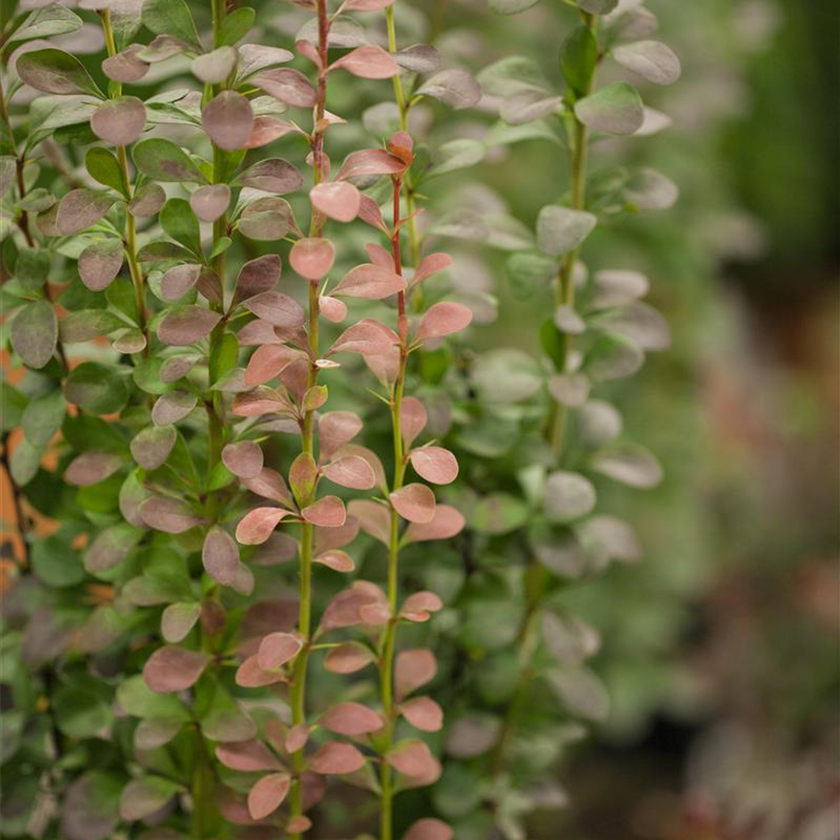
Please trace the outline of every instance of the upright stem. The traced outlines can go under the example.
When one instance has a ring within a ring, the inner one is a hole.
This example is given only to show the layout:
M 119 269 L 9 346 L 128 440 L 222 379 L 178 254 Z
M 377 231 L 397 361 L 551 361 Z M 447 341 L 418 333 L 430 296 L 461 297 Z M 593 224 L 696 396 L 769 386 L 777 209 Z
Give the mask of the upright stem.
M 588 157 L 589 129 L 571 112 L 572 129 L 570 143 L 570 208 L 576 210 L 585 210 L 585 189 Z M 573 307 L 575 298 L 574 274 L 580 253 L 580 246 L 565 254 L 555 281 L 555 305 Z M 566 412 L 565 405 L 555 401 L 549 427 L 549 437 L 554 458 L 558 459 L 562 451 Z M 564 368 L 567 368 L 569 356 L 574 345 L 574 337 L 569 333 L 563 333 L 564 349 Z M 586 25 L 595 33 L 597 25 L 597 16 L 585 12 L 581 14 Z M 595 73 L 593 72 L 583 94 L 585 96 L 590 94 L 594 81 Z
M 305 522 L 301 527 L 299 605 L 298 631 L 303 641 L 303 646 L 295 661 L 291 687 L 292 725 L 301 725 L 306 723 L 306 682 L 312 630 L 312 612 L 311 583 L 314 546 L 314 526 Z M 311 143 L 313 170 L 313 180 L 316 185 L 322 182 L 325 176 L 324 138 L 326 103 L 327 68 L 329 63 L 328 44 L 330 21 L 325 0 L 317 0 L 319 72 L 317 82 L 317 97 L 314 111 Z M 317 384 L 319 369 L 315 363 L 319 355 L 319 325 L 320 321 L 319 284 L 318 280 L 310 280 L 308 291 L 308 334 L 310 357 L 307 385 L 310 389 Z M 303 793 L 301 783 L 301 775 L 304 769 L 304 750 L 298 750 L 292 756 L 294 773 L 290 790 L 290 820 L 303 815 Z M 315 457 L 314 427 L 315 411 L 310 409 L 304 414 L 302 430 L 302 451 Z M 310 237 L 319 237 L 327 220 L 313 209 L 309 233 Z M 300 833 L 290 834 L 291 840 L 300 840 Z
M 392 746 L 395 721 L 395 714 L 393 698 L 393 679 L 394 657 L 398 621 L 397 614 L 399 587 L 398 567 L 399 563 L 399 517 L 393 506 L 390 511 L 390 529 L 388 558 L 387 595 L 391 614 L 391 618 L 386 628 L 380 658 L 381 699 L 386 723 L 384 732 L 382 754 L 386 754 Z M 407 323 L 405 311 L 405 292 L 399 291 L 398 296 L 398 329 L 400 336 L 400 354 L 398 371 L 391 402 L 391 411 L 394 465 L 392 491 L 399 490 L 403 486 L 406 466 L 402 436 L 400 414 L 404 391 L 407 362 L 406 338 L 407 334 Z M 381 798 L 380 803 L 380 840 L 392 840 L 393 804 L 393 771 L 383 756 L 380 773 Z M 402 179 L 393 178 L 393 233 L 391 241 L 393 259 L 396 273 L 402 276 L 402 263 L 400 241 L 400 200 L 402 188 Z

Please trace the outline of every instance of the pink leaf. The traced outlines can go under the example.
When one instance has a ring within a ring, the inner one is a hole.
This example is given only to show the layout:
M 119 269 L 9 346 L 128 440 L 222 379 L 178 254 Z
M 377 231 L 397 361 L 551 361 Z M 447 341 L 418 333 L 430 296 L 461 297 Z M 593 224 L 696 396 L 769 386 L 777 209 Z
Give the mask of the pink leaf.
M 388 269 L 372 264 L 364 264 L 351 269 L 330 293 L 335 296 L 343 296 L 372 299 L 382 299 L 405 289 L 405 280 L 399 275 Z
M 346 511 L 343 501 L 335 496 L 325 496 L 302 510 L 301 515 L 306 521 L 321 527 L 338 527 L 344 524 L 346 517 Z
M 195 343 L 209 334 L 222 318 L 221 314 L 197 305 L 188 305 L 171 309 L 163 318 L 158 327 L 158 336 L 162 343 L 173 346 L 185 346 Z
M 275 811 L 285 799 L 289 791 L 291 783 L 289 773 L 275 773 L 262 778 L 253 786 L 248 796 L 248 809 L 252 818 L 256 820 L 263 819 Z
M 398 745 L 391 753 L 386 756 L 388 763 L 401 773 L 406 776 L 428 780 L 438 776 L 440 772 L 440 764 L 431 752 L 427 744 L 421 741 L 413 741 Z
M 293 406 L 285 396 L 269 388 L 260 386 L 250 392 L 237 394 L 233 404 L 233 413 L 239 416 L 250 417 L 273 413 L 293 413 Z
M 454 507 L 447 505 L 436 505 L 435 514 L 431 522 L 427 523 L 413 523 L 409 525 L 404 537 L 406 542 L 419 542 L 452 538 L 463 530 L 465 523 L 463 515 Z
M 326 216 L 341 222 L 350 222 L 358 215 L 361 198 L 359 191 L 355 186 L 346 182 L 337 181 L 333 183 L 322 183 L 314 186 L 310 192 L 310 199 L 314 208 Z
M 271 291 L 281 277 L 282 264 L 279 255 L 273 254 L 268 254 L 245 263 L 239 271 L 235 286 L 234 302 L 239 302 L 264 292 Z
M 454 832 L 447 824 L 436 818 L 422 818 L 411 825 L 407 832 L 403 836 L 402 840 L 452 840 Z
M 202 270 L 202 266 L 198 264 L 182 263 L 167 270 L 161 279 L 161 295 L 165 301 L 170 302 L 177 300 L 196 285 Z
M 448 254 L 437 252 L 428 255 L 422 259 L 410 283 L 411 286 L 418 284 L 430 276 L 446 269 L 451 265 L 452 259 Z
M 303 748 L 309 739 L 309 728 L 304 724 L 298 724 L 289 728 L 284 741 L 284 746 L 287 752 L 291 755 Z
M 353 412 L 345 411 L 335 411 L 322 414 L 318 421 L 318 431 L 322 458 L 329 458 L 339 448 L 354 438 L 361 430 L 363 426 L 361 418 Z
M 322 474 L 335 483 L 341 486 L 361 490 L 370 489 L 375 486 L 375 475 L 368 462 L 357 456 L 342 457 L 322 467 Z
M 200 220 L 206 222 L 213 222 L 224 214 L 229 207 L 231 196 L 231 191 L 229 186 L 225 184 L 202 185 L 191 194 L 189 201 L 191 209 Z
M 434 653 L 427 648 L 401 651 L 396 657 L 395 676 L 395 693 L 398 701 L 434 678 L 437 672 L 437 663 Z
M 262 319 L 276 327 L 287 328 L 292 328 L 300 326 L 305 323 L 306 317 L 304 310 L 293 298 L 280 292 L 266 291 L 252 297 L 244 302 L 245 307 Z
M 318 563 L 339 572 L 345 573 L 353 571 L 355 567 L 354 560 L 345 552 L 338 549 L 332 549 L 315 557 L 313 562 Z
M 342 68 L 356 76 L 368 79 L 387 79 L 399 74 L 399 68 L 396 62 L 389 52 L 378 46 L 372 45 L 367 45 L 356 48 L 336 61 L 330 66 L 329 70 Z
M 249 657 L 243 661 L 237 670 L 235 677 L 235 681 L 238 686 L 251 688 L 262 687 L 276 683 L 286 681 L 286 675 L 281 672 L 268 672 L 264 671 L 259 667 L 256 654 Z
M 329 603 L 322 616 L 321 625 L 325 631 L 354 626 L 365 623 L 361 611 L 364 607 L 376 604 L 387 605 L 387 599 L 382 591 L 376 585 L 361 581 L 357 581 L 353 586 L 338 593 Z
M 242 772 L 252 772 L 280 770 L 282 766 L 272 752 L 261 742 L 254 740 L 235 742 L 217 746 L 215 751 L 216 757 L 225 767 Z
M 418 729 L 428 732 L 437 732 L 443 727 L 443 712 L 438 703 L 428 697 L 418 697 L 407 701 L 400 707 L 400 711 L 409 723 Z
M 417 397 L 409 396 L 403 399 L 400 410 L 400 421 L 403 440 L 406 449 L 410 448 L 414 441 L 427 425 L 428 417 L 424 404 Z
M 149 69 L 149 65 L 139 59 L 135 54 L 143 49 L 142 45 L 132 44 L 123 51 L 103 60 L 102 65 L 103 71 L 108 78 L 118 82 L 131 83 L 138 81 L 145 76 Z
M 253 441 L 242 441 L 228 444 L 224 447 L 221 454 L 222 461 L 229 471 L 240 478 L 245 479 L 254 478 L 259 475 L 263 468 L 263 453 L 261 447 Z
M 367 533 L 387 546 L 390 544 L 390 512 L 386 507 L 373 501 L 355 499 L 350 502 L 350 513 L 359 520 L 361 528 Z
M 334 549 L 341 548 L 353 541 L 359 532 L 359 524 L 355 517 L 348 515 L 344 525 L 336 528 L 315 528 L 314 552 L 318 554 Z
M 378 266 L 386 269 L 393 273 L 395 269 L 392 253 L 380 245 L 372 243 L 368 243 L 365 247 L 372 263 Z
M 77 456 L 70 464 L 65 473 L 65 479 L 68 483 L 78 486 L 89 486 L 103 481 L 118 471 L 125 461 L 119 454 L 100 451 L 89 451 Z
M 459 331 L 468 326 L 472 319 L 472 311 L 462 304 L 451 302 L 440 302 L 430 307 L 421 319 L 420 325 L 414 338 L 419 341 L 442 337 Z
M 290 819 L 287 823 L 285 829 L 287 835 L 293 835 L 306 832 L 312 827 L 312 821 L 304 815 L 300 815 Z
M 358 216 L 365 223 L 387 235 L 390 235 L 388 227 L 385 223 L 380 209 L 377 203 L 372 197 L 362 194 Z
M 251 81 L 258 87 L 281 102 L 295 107 L 310 108 L 316 104 L 316 93 L 306 76 L 296 70 L 288 68 L 280 68 L 262 72 L 255 76 Z
M 203 520 L 196 515 L 194 511 L 186 501 L 166 496 L 154 496 L 143 501 L 140 508 L 140 514 L 144 522 L 150 527 L 171 534 L 178 534 L 186 531 L 201 524 Z
M 354 702 L 344 702 L 331 707 L 318 720 L 319 725 L 336 733 L 348 736 L 356 736 L 376 732 L 385 725 L 382 716 L 362 704 Z
M 406 167 L 405 163 L 397 157 L 382 149 L 368 149 L 350 153 L 345 160 L 335 180 L 345 180 L 365 176 L 395 174 L 403 172 Z
M 425 485 L 417 483 L 407 484 L 402 488 L 391 493 L 389 497 L 394 508 L 399 515 L 410 522 L 426 523 L 431 522 L 434 517 L 435 507 L 435 497 L 431 489 Z
M 435 446 L 425 446 L 411 451 L 410 458 L 412 465 L 417 473 L 426 480 L 436 484 L 450 484 L 458 477 L 458 464 L 454 455 L 449 450 Z
M 236 539 L 243 545 L 255 545 L 263 543 L 269 538 L 274 529 L 281 520 L 290 514 L 290 511 L 279 508 L 269 507 L 259 507 L 249 512 L 239 523 L 236 530 Z
M 95 135 L 107 143 L 116 146 L 126 146 L 132 143 L 142 135 L 146 122 L 146 110 L 142 101 L 136 97 L 125 96 L 103 102 L 92 115 L 90 121 L 91 127 Z
M 331 241 L 323 238 L 306 238 L 297 241 L 292 248 L 290 254 L 290 262 L 294 270 L 303 278 L 311 280 L 320 280 L 331 270 L 335 257 L 335 248 Z
M 204 568 L 210 576 L 223 585 L 229 586 L 235 581 L 240 562 L 238 547 L 232 537 L 222 528 L 216 526 L 209 529 L 202 548 L 202 560 Z
M 328 320 L 333 323 L 340 323 L 344 321 L 347 315 L 347 306 L 341 301 L 336 298 L 328 296 L 321 296 L 319 299 L 319 309 L 322 315 Z
M 86 287 L 93 291 L 102 291 L 110 285 L 119 273 L 124 260 L 124 250 L 122 242 L 116 239 L 110 239 L 92 243 L 80 253 L 77 266 L 79 274 Z
M 358 643 L 348 642 L 329 650 L 324 661 L 324 667 L 333 673 L 344 674 L 355 673 L 375 660 L 372 651 Z
M 277 377 L 292 363 L 302 356 L 302 352 L 286 345 L 269 344 L 261 346 L 252 354 L 245 371 L 244 380 L 246 385 L 250 386 L 261 385 Z
M 337 741 L 331 741 L 322 746 L 312 757 L 309 762 L 309 768 L 313 771 L 322 775 L 333 774 L 337 775 L 353 773 L 365 765 L 365 757 L 357 748 L 350 744 Z
M 275 632 L 264 637 L 260 644 L 257 655 L 257 661 L 260 668 L 267 671 L 280 668 L 295 657 L 302 647 L 302 642 L 299 637 L 291 633 Z
M 364 319 L 344 331 L 326 353 L 327 357 L 339 352 L 346 352 L 359 353 L 363 355 L 376 355 L 388 352 L 398 339 L 391 330 L 378 322 L 368 319 Z
M 249 491 L 289 507 L 293 507 L 292 498 L 284 479 L 277 471 L 264 466 L 257 476 L 242 481 Z
M 401 614 L 410 620 L 415 621 L 427 621 L 430 613 L 439 611 L 443 605 L 439 597 L 435 593 L 427 591 L 420 591 L 409 596 L 402 605 Z
M 289 133 L 295 132 L 297 129 L 291 124 L 269 115 L 257 115 L 254 120 L 254 124 L 250 135 L 242 148 L 252 149 L 261 147 Z
M 156 650 L 147 661 L 143 669 L 143 677 L 146 684 L 152 691 L 159 693 L 171 693 L 186 690 L 197 682 L 208 662 L 208 658 L 205 654 L 172 646 L 165 646 Z
M 203 108 L 202 115 L 202 126 L 215 144 L 224 150 L 231 151 L 241 148 L 249 139 L 254 123 L 254 114 L 249 100 L 243 95 L 234 91 L 227 90 L 220 93 Z

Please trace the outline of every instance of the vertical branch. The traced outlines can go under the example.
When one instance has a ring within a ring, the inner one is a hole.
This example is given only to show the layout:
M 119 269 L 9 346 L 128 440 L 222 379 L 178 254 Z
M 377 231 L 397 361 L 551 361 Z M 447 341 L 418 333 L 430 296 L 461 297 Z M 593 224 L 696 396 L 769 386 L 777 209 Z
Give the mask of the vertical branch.
M 305 521 L 301 527 L 299 605 L 298 631 L 303 640 L 303 646 L 295 661 L 291 689 L 292 723 L 296 725 L 306 724 L 306 683 L 312 627 L 311 583 L 314 546 L 314 525 Z M 317 0 L 318 40 L 317 50 L 319 59 L 316 102 L 313 118 L 313 130 L 310 140 L 314 185 L 320 184 L 326 176 L 324 145 L 328 57 L 328 43 L 330 24 L 326 0 Z M 319 369 L 316 364 L 319 354 L 319 325 L 320 319 L 319 280 L 308 280 L 308 318 L 309 366 L 307 385 L 310 389 L 317 384 Z M 301 749 L 292 754 L 294 774 L 290 791 L 290 819 L 293 820 L 303 815 L 303 794 L 300 777 L 304 767 L 304 755 Z M 316 410 L 310 409 L 304 413 L 302 432 L 302 451 L 314 457 L 315 445 L 314 423 Z M 319 237 L 327 220 L 313 208 L 309 233 L 310 237 Z M 294 840 L 300 839 L 300 832 L 289 835 Z

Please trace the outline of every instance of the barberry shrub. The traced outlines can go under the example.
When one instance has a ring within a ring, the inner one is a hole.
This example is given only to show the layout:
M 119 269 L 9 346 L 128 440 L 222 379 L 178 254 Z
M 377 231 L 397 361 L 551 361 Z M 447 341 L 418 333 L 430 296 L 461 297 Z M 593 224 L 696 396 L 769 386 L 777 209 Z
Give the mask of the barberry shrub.
M 662 321 L 639 299 L 648 284 L 638 273 L 604 269 L 586 278 L 579 251 L 598 221 L 669 202 L 672 190 L 661 175 L 587 182 L 587 145 L 605 134 L 645 133 L 663 123 L 625 82 L 594 90 L 595 69 L 608 57 L 660 84 L 679 71 L 666 47 L 643 39 L 649 19 L 640 6 L 599 19 L 615 2 L 580 0 L 581 20 L 561 51 L 566 91 L 543 90 L 518 58 L 481 73 L 506 125 L 453 140 L 447 109 L 471 109 L 483 96 L 477 80 L 430 45 L 399 42 L 415 31 L 417 15 L 383 0 L 308 1 L 285 6 L 163 0 L 84 0 L 75 12 L 58 4 L 9 11 L 2 41 L 0 168 L 4 327 L 10 362 L 3 390 L 3 452 L 21 537 L 6 599 L 2 657 L 4 699 L 3 834 L 76 840 L 313 836 L 376 831 L 381 840 L 486 836 L 492 822 L 513 838 L 556 754 L 527 747 L 559 734 L 557 712 L 527 708 L 532 686 L 544 678 L 574 715 L 600 717 L 603 693 L 581 662 L 596 646 L 594 630 L 559 612 L 563 585 L 638 553 L 626 523 L 598 514 L 590 472 L 646 487 L 659 478 L 655 460 L 637 447 L 610 442 L 621 422 L 609 404 L 588 398 L 590 384 L 633 372 L 668 337 Z M 428 182 L 480 162 L 488 150 L 527 136 L 553 130 L 570 152 L 570 192 L 560 204 L 543 209 L 534 238 L 518 222 L 426 206 Z M 439 245 L 475 238 L 512 250 L 510 277 L 520 290 L 555 289 L 555 314 L 539 330 L 549 365 L 500 349 L 474 358 L 459 335 L 473 321 L 493 320 L 494 297 L 471 279 L 474 255 L 448 256 Z

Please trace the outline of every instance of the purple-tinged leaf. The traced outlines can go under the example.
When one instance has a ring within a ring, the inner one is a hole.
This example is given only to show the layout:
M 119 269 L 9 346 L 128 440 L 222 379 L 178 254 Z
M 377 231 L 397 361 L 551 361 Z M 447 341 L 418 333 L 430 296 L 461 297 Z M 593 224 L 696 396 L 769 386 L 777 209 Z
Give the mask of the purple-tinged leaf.
M 322 467 L 322 474 L 327 478 L 337 484 L 344 487 L 361 490 L 372 489 L 376 483 L 375 476 L 373 470 L 366 460 L 357 456 L 349 456 L 340 458 Z
M 301 512 L 302 517 L 308 522 L 321 527 L 339 527 L 345 523 L 346 517 L 346 511 L 343 501 L 335 496 L 325 496 L 305 508 Z
M 164 609 L 161 618 L 161 633 L 166 642 L 177 643 L 183 640 L 189 633 L 200 617 L 201 609 L 200 604 L 194 602 L 190 603 L 185 602 L 171 604 Z
M 361 418 L 353 412 L 345 411 L 334 411 L 323 414 L 318 420 L 318 430 L 321 454 L 322 458 L 329 458 L 339 448 L 353 439 L 361 430 L 363 426 Z
M 399 515 L 410 522 L 414 522 L 423 524 L 431 522 L 434 518 L 435 506 L 435 497 L 431 489 L 425 485 L 417 483 L 411 483 L 391 493 L 389 497 L 392 505 Z
M 294 408 L 287 398 L 278 392 L 266 387 L 260 386 L 250 392 L 237 394 L 233 404 L 233 413 L 239 416 L 250 417 L 274 413 L 293 413 Z
M 239 60 L 237 71 L 239 78 L 243 79 L 254 73 L 274 65 L 292 61 L 294 57 L 293 53 L 286 49 L 256 44 L 246 44 L 238 46 Z
M 454 833 L 451 827 L 439 819 L 433 818 L 422 818 L 411 825 L 408 830 L 403 836 L 402 840 L 452 840 Z
M 422 259 L 412 278 L 410 285 L 413 286 L 433 275 L 449 268 L 452 263 L 452 259 L 447 253 L 437 252 L 428 255 Z
M 363 581 L 357 581 L 353 586 L 340 592 L 329 602 L 322 617 L 321 626 L 326 631 L 359 625 L 365 623 L 361 610 L 365 607 L 381 605 L 387 609 L 388 604 L 387 599 L 382 591 L 374 585 Z
M 242 479 L 253 479 L 260 475 L 263 469 L 264 460 L 262 448 L 254 441 L 243 441 L 229 444 L 223 448 L 221 456 L 224 464 L 233 474 Z
M 260 148 L 287 134 L 299 131 L 294 125 L 270 115 L 256 115 L 250 137 L 242 148 L 251 149 Z
M 249 360 L 245 373 L 245 383 L 249 386 L 261 385 L 279 376 L 288 366 L 302 357 L 302 352 L 286 345 L 269 344 L 258 347 Z
M 297 724 L 289 728 L 284 740 L 284 746 L 288 754 L 291 755 L 303 748 L 309 739 L 309 728 L 304 724 Z
M 234 296 L 234 303 L 238 303 L 261 293 L 272 290 L 281 277 L 282 265 L 279 255 L 269 254 L 247 262 L 242 267 L 237 277 Z
M 306 320 L 306 314 L 303 309 L 294 298 L 279 292 L 267 291 L 249 298 L 244 302 L 244 306 L 260 318 L 276 327 L 287 328 L 294 328 L 303 325 Z
M 390 512 L 385 506 L 369 500 L 355 499 L 350 502 L 350 514 L 358 519 L 361 529 L 387 546 L 390 542 Z
M 92 243 L 83 250 L 78 259 L 78 268 L 79 274 L 85 286 L 92 291 L 99 292 L 107 288 L 118 275 L 123 263 L 124 257 L 123 243 L 118 239 L 112 238 Z
M 208 53 L 200 55 L 193 59 L 191 69 L 194 75 L 205 84 L 219 84 L 226 81 L 236 67 L 238 56 L 237 50 L 233 46 L 225 45 Z
M 337 181 L 366 176 L 399 174 L 405 171 L 406 163 L 383 149 L 368 149 L 350 153 L 345 160 L 336 178 Z
M 441 447 L 433 446 L 428 446 L 412 450 L 409 457 L 416 473 L 429 482 L 442 485 L 452 483 L 458 476 L 458 463 L 454 455 L 449 451 Z
M 164 808 L 167 804 L 181 789 L 179 785 L 167 779 L 154 776 L 146 776 L 131 781 L 123 790 L 120 800 L 119 811 L 121 819 L 129 822 L 150 816 Z
M 82 188 L 72 190 L 63 196 L 59 202 L 56 218 L 56 227 L 61 234 L 66 236 L 74 235 L 90 228 L 100 220 L 115 202 L 115 197 L 105 193 Z
M 381 47 L 374 45 L 365 45 L 357 48 L 341 57 L 329 67 L 329 71 L 341 68 L 360 78 L 377 80 L 390 78 L 399 74 L 399 67 L 391 54 Z
M 288 773 L 275 773 L 264 777 L 257 781 L 249 793 L 248 798 L 248 809 L 252 818 L 256 820 L 262 820 L 274 812 L 284 801 L 290 789 L 291 779 Z
M 158 426 L 154 425 L 144 429 L 131 441 L 130 448 L 132 456 L 138 465 L 149 471 L 155 470 L 165 462 L 175 445 L 177 438 L 177 431 L 173 425 Z
M 424 404 L 417 397 L 409 396 L 403 399 L 400 409 L 400 420 L 402 437 L 406 449 L 410 449 L 414 441 L 427 425 L 428 417 Z
M 343 332 L 327 352 L 326 357 L 339 352 L 350 352 L 365 355 L 377 355 L 387 353 L 398 340 L 395 334 L 388 328 L 378 322 L 368 319 L 364 319 Z
M 443 725 L 443 711 L 437 702 L 428 697 L 418 697 L 407 701 L 401 705 L 400 710 L 402 714 L 411 725 L 423 731 L 430 732 L 439 732 Z
M 362 704 L 355 702 L 343 702 L 329 708 L 318 720 L 319 725 L 333 732 L 348 736 L 358 736 L 375 732 L 383 728 L 384 721 L 381 715 Z
M 314 208 L 328 217 L 341 222 L 350 222 L 358 215 L 361 199 L 361 195 L 355 186 L 347 182 L 338 181 L 333 183 L 322 183 L 313 187 L 310 192 L 310 199 Z
M 270 507 L 259 507 L 249 512 L 239 523 L 236 530 L 236 539 L 243 545 L 256 545 L 264 543 L 270 536 L 279 522 L 287 516 L 291 515 L 291 511 L 280 508 Z
M 264 637 L 260 643 L 257 655 L 257 663 L 262 670 L 268 671 L 279 669 L 296 657 L 303 645 L 302 640 L 297 635 L 281 632 L 275 632 Z
M 167 393 L 158 398 L 152 409 L 151 416 L 155 425 L 164 426 L 176 424 L 190 414 L 197 404 L 197 397 L 191 392 L 176 390 Z
M 18 56 L 15 67 L 17 74 L 23 82 L 43 93 L 62 95 L 89 95 L 102 99 L 102 94 L 82 63 L 76 58 L 68 53 L 58 49 L 49 47 L 44 49 L 28 51 Z
M 468 326 L 472 319 L 472 311 L 462 304 L 451 302 L 440 302 L 431 306 L 423 316 L 415 337 L 415 341 L 423 341 L 448 335 L 459 331 Z
M 174 266 L 166 271 L 161 280 L 161 297 L 167 302 L 176 301 L 193 288 L 198 281 L 202 269 L 202 265 L 191 263 L 183 263 Z
M 148 688 L 157 693 L 172 693 L 186 690 L 197 682 L 204 670 L 209 660 L 206 654 L 172 646 L 165 646 L 155 651 L 147 661 L 143 669 L 143 678 Z
M 409 596 L 402 605 L 401 611 L 401 615 L 411 621 L 420 622 L 427 621 L 430 617 L 431 613 L 439 611 L 444 606 L 438 595 L 429 591 L 419 591 Z
M 230 187 L 225 184 L 203 185 L 191 194 L 189 201 L 191 209 L 200 220 L 208 223 L 216 221 L 226 212 L 230 204 L 231 194 Z
M 146 183 L 135 192 L 134 196 L 128 205 L 129 212 L 134 216 L 138 218 L 144 218 L 156 215 L 163 206 L 166 200 L 166 194 L 160 185 L 155 183 Z
M 180 534 L 203 523 L 202 519 L 196 514 L 191 506 L 183 500 L 165 496 L 152 496 L 141 503 L 140 510 L 140 515 L 148 527 L 172 534 Z
M 439 72 L 428 79 L 415 91 L 415 95 L 425 95 L 439 100 L 450 107 L 457 110 L 473 107 L 481 98 L 482 92 L 480 86 L 473 76 L 463 70 L 453 69 L 448 69 Z
M 255 740 L 247 740 L 240 742 L 225 743 L 216 747 L 215 754 L 219 762 L 230 769 L 242 772 L 274 771 L 282 769 L 282 765 L 272 752 L 263 744 Z
M 114 146 L 126 146 L 134 142 L 142 135 L 146 124 L 146 108 L 140 99 L 130 96 L 123 96 L 102 103 L 93 114 L 90 121 L 92 130 L 100 139 Z
M 254 122 L 254 114 L 249 100 L 243 94 L 228 90 L 220 93 L 203 108 L 202 115 L 202 125 L 214 144 L 227 151 L 232 151 L 240 148 L 249 140 Z
M 211 577 L 222 585 L 229 586 L 233 584 L 236 579 L 240 563 L 239 550 L 234 540 L 225 530 L 218 526 L 215 526 L 208 531 L 203 544 L 202 553 L 202 561 L 204 569 Z
M 291 249 L 289 259 L 293 269 L 303 278 L 311 280 L 320 280 L 331 270 L 335 257 L 335 248 L 331 241 L 323 238 L 306 238 L 297 241 Z
M 332 295 L 373 299 L 381 299 L 405 290 L 406 286 L 405 280 L 401 276 L 390 270 L 373 264 L 364 264 L 351 269 L 331 292 Z
M 349 554 L 339 549 L 333 549 L 318 555 L 312 561 L 342 573 L 347 573 L 355 570 L 355 564 Z
M 81 454 L 72 461 L 65 472 L 65 479 L 68 483 L 78 486 L 89 486 L 103 481 L 118 471 L 125 461 L 120 455 L 110 452 L 92 450 Z
M 341 301 L 335 298 L 328 296 L 319 296 L 319 310 L 323 317 L 333 323 L 342 323 L 345 319 L 347 315 L 347 306 Z
M 386 756 L 388 763 L 402 774 L 411 778 L 422 779 L 427 782 L 434 780 L 440 775 L 441 765 L 431 752 L 427 744 L 421 741 L 413 741 L 400 744 Z
M 287 679 L 285 673 L 275 672 L 268 672 L 264 671 L 259 667 L 256 654 L 244 660 L 237 670 L 235 677 L 236 684 L 242 687 L 251 688 L 256 688 L 283 682 Z
M 446 505 L 436 505 L 433 519 L 427 523 L 421 523 L 411 522 L 403 538 L 407 542 L 419 542 L 443 539 L 450 539 L 462 531 L 465 525 L 465 520 L 462 514 L 452 506 Z
M 289 68 L 280 68 L 265 71 L 258 74 L 251 80 L 254 85 L 283 103 L 295 107 L 310 108 L 314 106 L 317 100 L 316 93 L 306 76 L 296 70 Z
M 396 657 L 395 672 L 395 694 L 398 701 L 433 679 L 437 672 L 437 661 L 433 652 L 425 648 L 401 651 Z
M 344 674 L 355 673 L 374 661 L 374 654 L 370 649 L 356 642 L 347 642 L 329 650 L 324 661 L 324 667 L 333 673 Z
M 172 346 L 186 346 L 195 343 L 208 335 L 220 321 L 222 316 L 218 313 L 198 305 L 185 305 L 170 309 L 159 324 L 158 331 L 158 336 L 163 343 Z
M 237 180 L 241 185 L 280 195 L 291 193 L 299 189 L 303 184 L 302 176 L 292 164 L 285 160 L 278 158 L 270 158 L 255 163 L 239 176 Z
M 322 746 L 312 757 L 308 764 L 310 770 L 323 775 L 341 775 L 355 772 L 363 767 L 365 763 L 365 757 L 357 748 L 350 744 L 337 741 L 331 741 Z

